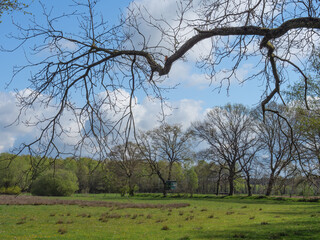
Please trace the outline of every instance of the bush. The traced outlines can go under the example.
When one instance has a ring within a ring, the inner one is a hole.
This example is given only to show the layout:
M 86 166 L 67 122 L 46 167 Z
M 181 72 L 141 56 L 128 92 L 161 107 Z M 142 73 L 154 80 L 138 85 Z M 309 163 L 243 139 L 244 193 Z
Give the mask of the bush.
M 0 194 L 16 195 L 19 195 L 21 192 L 21 188 L 18 186 L 14 186 L 6 188 L 4 187 L 0 188 Z
M 46 172 L 43 176 L 41 176 L 35 180 L 36 181 L 32 184 L 31 191 L 32 195 L 47 196 L 69 196 L 79 189 L 78 184 L 77 178 L 75 174 L 69 171 L 63 170 L 58 170 L 54 173 L 53 171 Z

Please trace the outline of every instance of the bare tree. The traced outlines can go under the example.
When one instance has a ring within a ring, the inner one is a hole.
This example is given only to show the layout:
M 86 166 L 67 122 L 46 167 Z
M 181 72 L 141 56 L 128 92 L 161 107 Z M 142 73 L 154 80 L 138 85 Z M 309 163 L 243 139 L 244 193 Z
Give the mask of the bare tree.
M 118 167 L 121 173 L 119 177 L 120 179 L 120 176 L 125 176 L 127 180 L 126 183 L 128 187 L 128 192 L 130 196 L 134 196 L 135 187 L 139 173 L 137 171 L 139 166 L 142 162 L 142 155 L 140 151 L 140 149 L 137 145 L 137 144 L 130 142 L 127 143 L 122 145 L 117 145 L 111 149 L 111 151 L 109 155 L 109 159 L 115 163 Z
M 241 172 L 240 160 L 245 158 L 257 143 L 257 139 L 253 130 L 253 120 L 249 114 L 249 110 L 242 105 L 230 105 L 230 104 L 220 108 L 215 108 L 210 111 L 202 122 L 197 122 L 193 124 L 193 131 L 195 135 L 206 142 L 219 163 L 220 166 L 225 166 L 229 173 L 228 179 L 229 181 L 229 195 L 233 195 L 234 191 L 234 181 L 238 173 Z M 248 162 L 242 161 L 243 164 Z
M 176 0 L 177 10 L 173 19 L 167 19 L 162 12 L 159 16 L 154 16 L 142 5 L 132 3 L 117 25 L 109 26 L 98 14 L 95 1 L 77 1 L 71 9 L 78 9 L 70 14 L 59 16 L 51 16 L 49 11 L 43 6 L 46 23 L 41 25 L 35 18 L 27 26 L 17 25 L 21 32 L 17 38 L 22 41 L 22 45 L 30 41 L 34 42 L 33 54 L 43 53 L 44 59 L 17 70 L 16 74 L 32 66 L 34 70 L 30 80 L 30 92 L 19 95 L 21 107 L 20 121 L 28 125 L 37 125 L 40 132 L 33 142 L 24 144 L 18 149 L 18 153 L 26 149 L 33 153 L 44 155 L 60 155 L 63 150 L 61 143 L 65 136 L 81 133 L 79 139 L 73 146 L 77 152 L 88 151 L 102 155 L 97 157 L 102 159 L 108 151 L 106 140 L 111 141 L 113 137 L 128 137 L 134 126 L 133 110 L 135 103 L 135 97 L 138 91 L 143 91 L 148 95 L 163 100 L 161 84 L 176 62 L 182 59 L 187 60 L 187 55 L 199 42 L 210 41 L 208 48 L 203 55 L 198 58 L 198 66 L 204 70 L 210 80 L 230 83 L 234 78 L 243 81 L 253 79 L 265 84 L 266 88 L 261 101 L 263 112 L 267 110 L 266 105 L 278 95 L 281 99 L 281 85 L 285 83 L 291 71 L 296 70 L 305 79 L 304 71 L 308 56 L 314 50 L 319 39 L 320 20 L 318 17 L 320 9 L 318 1 L 244 0 L 209 1 L 205 0 Z M 45 115 L 38 116 L 30 121 L 23 121 L 22 116 L 38 103 L 45 107 L 55 105 L 55 110 Z M 250 76 L 245 79 L 239 79 L 237 69 L 249 58 L 257 63 Z M 72 21 L 73 16 L 79 23 L 79 28 L 70 33 L 61 28 L 61 21 Z M 72 113 L 72 121 L 77 125 L 77 129 L 66 128 L 63 123 L 63 117 Z M 116 92 L 122 94 L 121 89 L 125 89 L 130 93 L 121 100 Z M 81 94 L 83 98 L 82 104 L 74 102 L 75 94 Z M 123 103 L 121 110 L 116 103 L 120 101 Z M 154 31 L 149 36 L 150 28 Z
M 152 173 L 157 175 L 163 184 L 163 195 L 166 196 L 167 192 L 166 185 L 166 181 L 172 180 L 172 170 L 175 163 L 181 162 L 189 160 L 191 156 L 190 143 L 192 136 L 190 132 L 183 132 L 180 125 L 174 125 L 162 124 L 161 126 L 145 133 L 140 134 L 139 143 L 145 159 L 148 163 L 152 171 Z M 164 161 L 168 164 L 164 170 L 160 165 L 160 161 Z
M 213 179 L 216 181 L 215 184 L 215 194 L 219 196 L 221 185 L 222 180 L 223 182 L 223 178 L 227 179 L 228 174 L 226 173 L 228 168 L 225 166 L 225 162 L 219 161 L 219 157 L 212 148 L 207 148 L 198 152 L 198 155 L 200 155 L 202 159 L 206 159 L 201 161 L 203 163 L 201 164 L 206 164 L 205 169 L 201 169 L 202 174 L 197 174 L 201 177 L 203 177 L 204 173 L 208 173 L 206 175 L 206 181 L 204 181 L 203 185 L 209 185 L 209 179 Z M 199 161 L 198 164 L 199 166 Z
M 243 156 L 244 157 L 240 159 L 239 163 L 241 167 L 243 173 L 246 180 L 247 189 L 248 193 L 248 196 L 252 196 L 252 192 L 251 181 L 252 171 L 254 171 L 254 165 L 258 164 L 257 163 L 257 154 L 261 149 L 261 145 L 259 144 L 259 140 L 260 139 L 256 138 L 256 142 L 248 152 L 248 153 Z
M 265 115 L 264 121 L 261 120 L 259 127 L 260 142 L 262 145 L 263 151 L 265 155 L 264 160 L 267 167 L 267 171 L 269 171 L 269 177 L 266 191 L 266 195 L 269 196 L 272 192 L 273 187 L 277 179 L 280 175 L 284 169 L 294 162 L 295 158 L 295 151 L 296 149 L 293 140 L 296 136 L 291 136 L 293 133 L 291 128 L 287 125 L 287 121 L 280 117 L 273 114 L 269 113 Z M 277 108 L 279 112 L 285 111 L 285 108 L 277 105 L 273 103 L 274 104 L 273 108 Z

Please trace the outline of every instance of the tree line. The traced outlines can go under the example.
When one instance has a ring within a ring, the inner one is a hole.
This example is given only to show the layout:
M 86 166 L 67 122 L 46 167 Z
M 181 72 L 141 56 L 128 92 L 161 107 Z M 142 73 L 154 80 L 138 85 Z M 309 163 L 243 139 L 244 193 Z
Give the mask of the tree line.
M 56 179 L 63 175 L 65 189 L 72 185 L 71 193 L 75 191 L 87 193 L 116 192 L 133 196 L 137 192 L 162 192 L 165 197 L 168 192 L 182 193 L 225 194 L 229 195 L 238 194 L 263 194 L 268 196 L 272 194 L 301 195 L 317 195 L 319 191 L 320 164 L 319 160 L 320 152 L 319 143 L 320 129 L 317 116 L 312 117 L 312 112 L 300 107 L 298 103 L 293 107 L 273 103 L 272 109 L 277 109 L 277 114 L 269 112 L 263 114 L 261 109 L 250 109 L 240 104 L 228 104 L 222 107 L 215 107 L 208 112 L 203 120 L 193 122 L 188 129 L 183 129 L 182 125 L 164 123 L 151 130 L 137 133 L 134 141 L 126 141 L 111 147 L 107 158 L 102 161 L 84 157 L 80 158 L 70 157 L 63 159 L 40 158 L 29 155 L 16 156 L 5 153 L 1 154 L 0 169 L 0 188 L 2 192 L 9 192 L 9 188 L 32 192 L 37 187 L 42 189 L 46 186 L 38 187 L 41 182 L 49 181 L 48 178 Z M 171 182 L 177 182 L 177 188 L 172 189 L 167 184 Z M 40 193 L 40 195 L 61 195 L 52 193 Z M 57 180 L 53 181 L 56 185 Z

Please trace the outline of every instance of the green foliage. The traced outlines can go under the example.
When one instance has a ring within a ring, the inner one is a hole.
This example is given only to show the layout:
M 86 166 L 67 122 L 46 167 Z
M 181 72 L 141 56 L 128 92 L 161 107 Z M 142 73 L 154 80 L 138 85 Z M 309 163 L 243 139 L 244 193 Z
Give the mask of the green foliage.
M 31 188 L 31 192 L 33 195 L 48 196 L 69 196 L 78 190 L 78 185 L 77 178 L 74 173 L 64 170 L 58 170 L 54 173 L 53 171 L 49 171 L 47 172 L 42 176 L 36 179 Z
M 0 194 L 16 195 L 19 195 L 21 192 L 21 188 L 18 186 L 13 186 L 11 187 L 6 187 L 8 188 L 2 187 L 0 189 Z
M 25 8 L 29 6 L 28 5 L 17 0 L 0 0 L 0 18 L 4 12 L 10 12 L 16 10 L 20 11 Z M 1 19 L 0 22 L 1 24 Z M 24 13 L 26 13 L 25 11 Z
M 2 153 L 1 155 L 0 153 L 0 187 L 8 188 L 11 187 L 17 186 L 21 189 L 26 189 L 30 182 L 30 177 L 26 174 L 30 168 L 30 166 L 29 161 L 27 156 L 17 156 L 10 154 L 6 153 Z
M 135 185 L 130 188 L 129 185 L 125 185 L 120 188 L 120 193 L 122 197 L 127 196 L 125 195 L 133 196 L 139 189 L 138 185 L 135 184 Z
M 320 118 L 319 120 L 320 112 L 319 98 L 320 94 L 320 83 L 319 79 L 320 75 L 319 59 L 320 61 L 319 53 L 312 55 L 311 61 L 311 65 L 309 73 L 307 78 L 303 79 L 288 87 L 288 91 L 285 91 L 286 96 L 293 106 L 292 106 L 295 111 L 295 115 L 297 120 L 297 128 L 303 132 L 313 132 L 318 133 L 320 129 Z
M 194 168 L 194 167 L 189 168 L 191 169 L 186 170 L 186 178 L 188 191 L 192 196 L 194 192 L 197 188 L 198 190 L 198 176 Z

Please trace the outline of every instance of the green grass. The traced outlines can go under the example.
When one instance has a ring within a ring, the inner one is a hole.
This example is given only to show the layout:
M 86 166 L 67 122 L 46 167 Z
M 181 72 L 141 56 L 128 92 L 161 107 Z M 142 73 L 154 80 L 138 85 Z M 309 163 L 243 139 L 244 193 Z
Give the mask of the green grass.
M 169 239 L 277 239 L 320 239 L 320 202 L 302 202 L 284 199 L 280 200 L 237 197 L 219 197 L 198 195 L 194 198 L 180 198 L 173 196 L 165 199 L 158 195 L 147 194 L 132 198 L 122 198 L 114 194 L 99 194 L 97 195 L 75 195 L 70 199 L 116 201 L 134 203 L 190 203 L 189 207 L 174 209 L 129 208 L 123 209 L 96 207 L 88 207 L 73 205 L 55 205 L 51 206 L 39 205 L 16 206 L 12 205 L 0 205 L 0 239 Z

